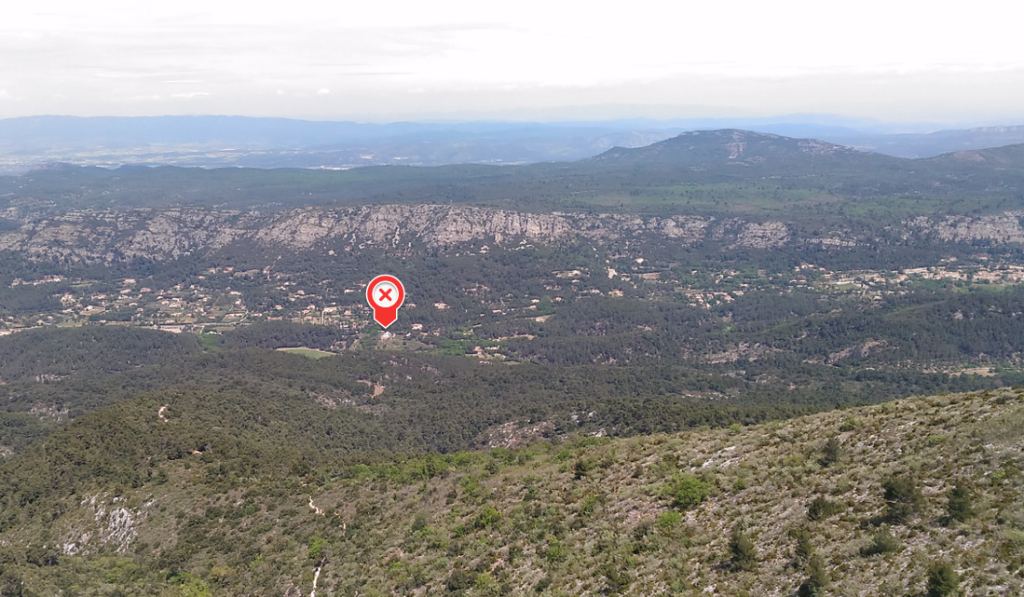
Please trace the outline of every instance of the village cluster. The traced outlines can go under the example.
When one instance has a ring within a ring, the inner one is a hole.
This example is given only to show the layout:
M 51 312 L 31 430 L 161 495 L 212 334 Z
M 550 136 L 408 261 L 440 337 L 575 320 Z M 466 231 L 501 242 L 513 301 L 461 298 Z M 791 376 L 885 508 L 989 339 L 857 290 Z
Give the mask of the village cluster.
M 50 306 L 35 312 L 9 312 L 0 305 L 0 335 L 41 326 L 134 325 L 174 332 L 212 332 L 259 321 L 286 321 L 333 326 L 358 333 L 371 322 L 371 311 L 364 299 L 365 288 L 355 283 L 342 288 L 329 280 L 300 282 L 288 272 L 261 270 L 235 271 L 233 267 L 211 268 L 186 282 L 160 288 L 149 281 L 131 278 L 103 281 L 47 276 L 32 280 L 16 279 L 10 284 L 52 287 Z M 542 296 L 495 296 L 485 285 L 469 284 L 455 291 L 480 303 L 482 312 L 494 317 L 531 317 L 544 322 L 559 304 L 589 296 L 622 297 L 629 293 L 682 294 L 690 305 L 708 309 L 734 301 L 753 290 L 769 288 L 799 288 L 831 293 L 848 293 L 875 300 L 923 284 L 957 285 L 1014 285 L 1024 282 L 1024 265 L 988 261 L 980 257 L 966 264 L 951 258 L 940 266 L 893 270 L 834 271 L 804 263 L 789 273 L 767 274 L 762 270 L 681 271 L 677 268 L 658 268 L 640 258 L 594 271 L 576 269 L 551 272 Z M 432 332 L 415 318 L 423 309 L 443 311 L 450 307 L 446 301 L 428 301 L 417 305 L 414 294 L 407 298 L 402 310 L 411 332 L 424 334 Z

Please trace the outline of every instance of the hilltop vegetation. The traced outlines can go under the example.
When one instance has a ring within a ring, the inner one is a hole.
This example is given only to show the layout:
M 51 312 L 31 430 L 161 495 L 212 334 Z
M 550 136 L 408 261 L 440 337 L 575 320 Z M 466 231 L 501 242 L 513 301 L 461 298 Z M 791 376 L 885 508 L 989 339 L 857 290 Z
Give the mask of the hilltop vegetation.
M 1024 515 L 1021 428 L 1024 424 L 1024 401 L 1017 390 L 914 399 L 752 426 L 626 439 L 581 438 L 536 443 L 524 448 L 347 463 L 331 459 L 292 461 L 276 442 L 252 443 L 241 402 L 235 424 L 217 430 L 200 399 L 162 421 L 156 412 L 162 397 L 110 407 L 84 417 L 3 467 L 3 541 L 0 576 L 5 594 L 176 595 L 275 594 L 316 591 L 337 595 L 429 594 L 501 595 L 652 594 L 884 595 L 931 594 L 1012 595 L 1024 590 Z M 65 457 L 84 458 L 92 476 L 58 464 Z M 32 472 L 53 481 L 39 492 L 28 493 Z M 103 439 L 88 450 L 74 444 L 93 434 Z M 135 473 L 125 476 L 99 466 L 103 461 Z M 127 436 L 151 439 L 121 445 Z

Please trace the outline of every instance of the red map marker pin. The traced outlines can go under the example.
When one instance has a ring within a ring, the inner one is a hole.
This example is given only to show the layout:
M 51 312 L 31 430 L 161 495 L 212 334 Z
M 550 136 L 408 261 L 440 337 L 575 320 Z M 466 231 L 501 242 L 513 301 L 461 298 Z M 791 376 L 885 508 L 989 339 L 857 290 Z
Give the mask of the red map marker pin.
M 366 294 L 367 301 L 374 313 L 374 320 L 386 329 L 397 320 L 397 311 L 404 301 L 404 287 L 398 279 L 389 275 L 381 275 L 373 279 L 367 287 Z

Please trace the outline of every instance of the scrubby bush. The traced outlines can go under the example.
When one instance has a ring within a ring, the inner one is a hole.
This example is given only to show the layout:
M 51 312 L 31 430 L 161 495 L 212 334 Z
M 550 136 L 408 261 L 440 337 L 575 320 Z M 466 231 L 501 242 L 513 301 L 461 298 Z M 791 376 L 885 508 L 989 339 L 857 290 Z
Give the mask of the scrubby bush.
M 691 475 L 684 475 L 676 479 L 668 490 L 676 506 L 681 509 L 687 509 L 695 507 L 701 503 L 713 493 L 713 486 L 709 483 Z
M 830 517 L 838 512 L 838 505 L 833 501 L 821 496 L 812 500 L 808 505 L 808 510 L 807 515 L 809 520 L 821 520 Z
M 928 597 L 946 597 L 959 594 L 959 576 L 950 564 L 945 562 L 934 562 L 929 566 L 928 576 L 927 593 Z
M 664 513 L 657 518 L 657 526 L 663 530 L 670 531 L 674 529 L 677 525 L 681 523 L 683 519 L 680 513 L 674 511 L 670 511 Z
M 413 522 L 411 526 L 411 532 L 417 533 L 425 530 L 429 523 L 428 515 L 424 512 L 418 512 L 415 516 Z
M 462 569 L 457 569 L 451 574 L 446 583 L 446 587 L 448 592 L 457 594 L 461 593 L 474 586 L 476 578 L 469 572 Z
M 872 537 L 871 543 L 861 549 L 861 555 L 866 557 L 899 551 L 901 547 L 899 540 L 887 529 L 882 529 L 875 533 Z
M 552 538 L 543 554 L 545 559 L 549 562 L 555 563 L 560 562 L 565 560 L 567 556 L 566 552 L 561 542 L 554 538 Z
M 491 506 L 487 506 L 482 510 L 477 518 L 475 525 L 478 528 L 485 528 L 493 526 L 499 523 L 502 517 L 500 512 Z
M 848 418 L 844 420 L 839 429 L 840 432 L 847 432 L 852 431 L 860 427 L 861 425 L 860 421 L 855 418 Z
M 591 462 L 581 458 L 576 461 L 573 466 L 574 478 L 577 480 L 583 479 L 594 466 Z

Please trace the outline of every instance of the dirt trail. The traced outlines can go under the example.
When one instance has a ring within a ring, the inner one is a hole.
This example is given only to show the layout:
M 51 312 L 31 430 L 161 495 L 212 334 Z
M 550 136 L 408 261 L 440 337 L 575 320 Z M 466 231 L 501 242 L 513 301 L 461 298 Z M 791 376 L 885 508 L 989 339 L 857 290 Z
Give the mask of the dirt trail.
M 309 597 L 315 597 L 317 586 L 318 579 L 320 575 L 322 568 L 322 562 L 315 570 L 312 590 Z
M 314 576 L 312 590 L 309 597 L 315 597 L 318 579 L 320 575 L 324 562 L 322 559 L 321 561 L 314 570 Z M 315 505 L 310 494 L 308 504 L 315 514 L 322 516 L 325 516 L 325 511 Z

